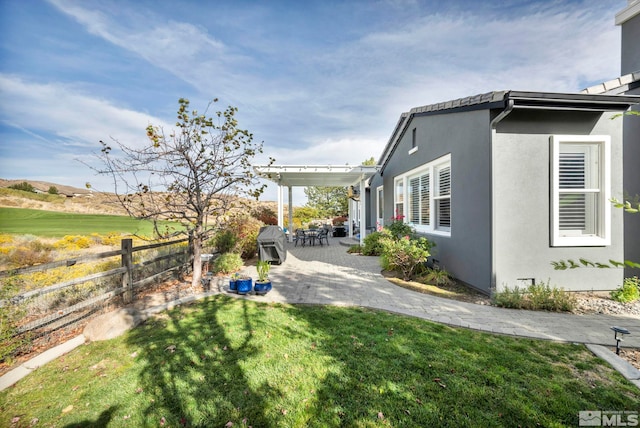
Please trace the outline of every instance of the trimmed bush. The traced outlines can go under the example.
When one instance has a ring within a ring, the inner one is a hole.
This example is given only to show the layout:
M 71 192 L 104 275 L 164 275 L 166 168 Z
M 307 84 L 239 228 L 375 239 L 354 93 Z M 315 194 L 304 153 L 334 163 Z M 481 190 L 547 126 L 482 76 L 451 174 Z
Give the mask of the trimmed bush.
M 365 236 L 364 241 L 364 245 L 362 249 L 362 254 L 368 256 L 380 256 L 384 250 L 384 246 L 382 240 L 390 237 L 390 232 L 386 230 L 381 231 L 377 231 Z
M 224 253 L 215 259 L 213 263 L 213 269 L 215 273 L 229 274 L 237 271 L 241 269 L 243 265 L 243 261 L 239 254 L 235 253 Z
M 396 270 L 400 272 L 403 280 L 407 281 L 411 280 L 417 267 L 427 259 L 429 252 L 422 247 L 416 240 L 411 240 L 408 236 L 397 240 L 390 238 L 382 239 L 384 250 L 382 256 L 383 264 L 388 266 L 384 269 L 391 270 Z

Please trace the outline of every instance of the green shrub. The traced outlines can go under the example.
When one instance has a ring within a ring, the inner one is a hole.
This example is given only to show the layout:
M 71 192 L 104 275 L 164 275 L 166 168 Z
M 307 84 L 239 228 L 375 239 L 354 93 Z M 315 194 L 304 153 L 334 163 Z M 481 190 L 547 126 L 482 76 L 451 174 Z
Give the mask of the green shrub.
M 256 256 L 258 249 L 257 244 L 257 240 L 259 232 L 259 228 L 255 230 L 247 231 L 243 237 L 240 242 L 240 246 L 241 256 L 244 259 L 250 259 Z
M 242 259 L 239 254 L 235 253 L 224 253 L 215 259 L 213 263 L 213 269 L 215 273 L 229 274 L 237 271 L 242 268 L 243 264 Z
M 237 244 L 238 238 L 234 231 L 228 229 L 220 232 L 215 236 L 214 241 L 214 245 L 218 252 L 224 254 L 232 252 L 235 250 Z
M 241 215 L 231 218 L 227 225 L 227 229 L 233 231 L 238 238 L 237 247 L 236 247 L 242 258 L 249 259 L 255 256 L 257 252 L 257 238 L 260 228 L 264 226 L 262 222 L 248 215 Z
M 625 278 L 622 286 L 617 289 L 610 292 L 610 295 L 613 300 L 623 303 L 633 302 L 640 299 L 640 280 L 637 276 L 630 278 Z
M 363 248 L 361 245 L 357 244 L 355 245 L 350 246 L 347 252 L 351 254 L 363 254 Z
M 50 194 L 57 195 L 59 194 L 59 190 L 54 186 L 50 186 L 48 190 L 49 195 Z
M 408 236 L 397 240 L 390 238 L 381 239 L 384 247 L 382 258 L 383 262 L 389 270 L 396 270 L 400 272 L 403 280 L 407 281 L 411 280 L 417 267 L 427 259 L 429 252 L 423 248 L 417 240 L 412 240 Z
M 571 311 L 575 305 L 575 302 L 572 295 L 562 289 L 556 287 L 552 287 L 542 282 L 539 284 L 534 284 L 528 287 L 527 292 L 527 296 L 530 303 L 529 309 L 536 310 L 563 311 Z
M 452 285 L 453 281 L 450 274 L 446 271 L 442 269 L 427 269 L 426 272 L 422 276 L 422 280 L 427 283 L 439 286 L 445 286 Z
M 516 285 L 513 289 L 508 288 L 510 287 L 505 287 L 503 291 L 493 294 L 493 301 L 496 306 L 501 307 L 516 309 L 521 309 L 525 307 L 524 301 L 525 299 L 523 291 Z
M 379 256 L 383 253 L 384 247 L 383 243 L 381 241 L 385 238 L 390 237 L 390 232 L 386 230 L 381 231 L 377 231 L 365 236 L 364 241 L 364 245 L 362 249 L 362 254 L 368 256 Z
M 404 222 L 401 217 L 393 218 L 390 224 L 384 226 L 384 228 L 388 230 L 395 239 L 400 239 L 404 237 L 415 238 L 416 234 L 415 229 L 410 225 Z
M 557 311 L 572 311 L 575 307 L 576 301 L 573 295 L 561 288 L 552 287 L 547 283 L 542 282 L 538 284 L 533 284 L 523 290 L 516 286 L 512 290 L 507 287 L 501 292 L 494 295 L 493 298 L 495 306 L 519 309 Z

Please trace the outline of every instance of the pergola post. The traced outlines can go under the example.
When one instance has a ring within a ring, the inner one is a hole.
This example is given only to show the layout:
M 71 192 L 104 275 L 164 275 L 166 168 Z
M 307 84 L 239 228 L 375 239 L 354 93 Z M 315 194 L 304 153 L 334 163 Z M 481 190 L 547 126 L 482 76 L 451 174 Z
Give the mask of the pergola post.
M 348 199 L 348 222 L 349 238 L 353 238 L 353 216 L 352 211 L 353 213 L 352 206 L 352 199 Z
M 364 244 L 364 240 L 366 233 L 366 191 L 365 180 L 363 177 L 360 181 L 360 224 L 360 237 L 359 242 L 362 247 Z
M 289 242 L 293 242 L 294 233 L 293 220 L 293 195 L 292 186 L 288 186 L 288 225 Z
M 278 226 L 282 228 L 284 227 L 283 212 L 283 203 L 282 192 L 283 188 L 284 187 L 279 184 L 278 183 L 277 193 L 277 197 L 278 213 L 277 211 L 278 219 Z

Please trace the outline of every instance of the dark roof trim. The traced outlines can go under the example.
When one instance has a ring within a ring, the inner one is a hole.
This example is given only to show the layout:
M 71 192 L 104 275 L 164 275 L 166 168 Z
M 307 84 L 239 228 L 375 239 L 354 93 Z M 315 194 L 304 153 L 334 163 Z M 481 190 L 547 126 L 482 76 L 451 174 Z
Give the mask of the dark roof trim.
M 487 93 L 440 103 L 432 104 L 414 108 L 408 112 L 402 113 L 386 146 L 378 162 L 381 166 L 380 175 L 384 172 L 387 164 L 394 152 L 411 121 L 415 117 L 488 109 L 504 109 L 507 105 L 511 105 L 515 108 L 524 109 L 564 110 L 583 111 L 624 111 L 633 105 L 640 104 L 640 96 L 627 95 L 625 96 L 619 95 L 574 93 L 559 93 L 512 91 L 495 91 Z

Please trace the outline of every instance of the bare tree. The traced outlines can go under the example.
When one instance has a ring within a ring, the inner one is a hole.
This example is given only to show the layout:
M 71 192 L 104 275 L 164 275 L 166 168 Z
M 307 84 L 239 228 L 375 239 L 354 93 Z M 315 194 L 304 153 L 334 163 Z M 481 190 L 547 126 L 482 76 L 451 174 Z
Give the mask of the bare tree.
M 193 273 L 192 286 L 199 284 L 202 275 L 201 262 L 202 247 L 212 230 L 212 226 L 235 206 L 242 196 L 258 198 L 266 185 L 260 186 L 251 168 L 251 160 L 257 154 L 262 152 L 262 143 L 255 144 L 251 133 L 239 128 L 235 115 L 238 109 L 230 106 L 226 110 L 216 112 L 213 118 L 205 116 L 216 99 L 209 103 L 204 114 L 189 110 L 189 100 L 180 98 L 176 128 L 167 135 L 162 128 L 150 125 L 146 129 L 149 142 L 143 148 L 133 148 L 114 140 L 117 150 L 100 140 L 103 149 L 97 155 L 103 167 L 93 169 L 112 178 L 117 199 L 130 215 L 136 218 L 153 220 L 156 235 L 164 237 L 186 234 L 191 238 L 193 246 Z M 180 227 L 168 226 L 178 223 Z

